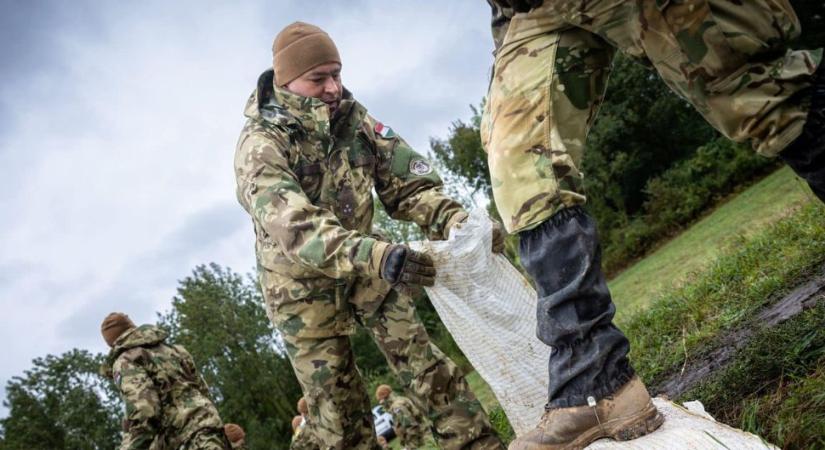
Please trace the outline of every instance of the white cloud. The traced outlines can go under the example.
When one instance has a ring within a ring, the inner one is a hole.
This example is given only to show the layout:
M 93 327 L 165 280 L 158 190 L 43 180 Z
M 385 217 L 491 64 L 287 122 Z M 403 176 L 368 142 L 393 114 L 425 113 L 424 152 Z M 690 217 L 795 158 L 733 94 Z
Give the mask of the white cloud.
M 235 200 L 232 163 L 235 141 L 243 122 L 242 107 L 260 71 L 271 63 L 270 44 L 275 32 L 293 20 L 311 21 L 325 28 L 337 42 L 344 61 L 344 82 L 373 114 L 394 127 L 422 152 L 431 136 L 445 134 L 451 120 L 469 116 L 468 104 L 476 104 L 485 93 L 491 46 L 487 5 L 480 0 L 445 2 L 376 2 L 319 2 L 313 10 L 303 11 L 304 2 L 246 2 L 202 3 L 135 2 L 83 4 L 85 13 L 65 20 L 66 8 L 46 8 L 24 16 L 32 21 L 15 25 L 42 38 L 19 57 L 52 63 L 32 65 L 0 87 L 0 116 L 9 118 L 0 130 L 0 306 L 7 313 L 0 317 L 0 341 L 17 343 L 7 351 L 0 374 L 0 384 L 27 368 L 32 358 L 80 347 L 103 351 L 97 327 L 105 312 L 122 309 L 140 321 L 154 321 L 156 312 L 166 309 L 178 283 L 196 264 L 214 262 L 245 272 L 254 266 L 251 224 Z M 38 29 L 38 23 L 60 23 L 60 27 Z

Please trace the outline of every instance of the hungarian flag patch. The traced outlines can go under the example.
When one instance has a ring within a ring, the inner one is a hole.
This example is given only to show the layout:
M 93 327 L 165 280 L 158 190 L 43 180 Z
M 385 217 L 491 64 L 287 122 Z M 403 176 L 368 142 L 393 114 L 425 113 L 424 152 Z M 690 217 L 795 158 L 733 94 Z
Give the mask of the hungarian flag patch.
M 379 135 L 384 138 L 393 138 L 394 134 L 393 130 L 389 127 L 380 122 L 377 122 L 374 128 L 375 133 Z

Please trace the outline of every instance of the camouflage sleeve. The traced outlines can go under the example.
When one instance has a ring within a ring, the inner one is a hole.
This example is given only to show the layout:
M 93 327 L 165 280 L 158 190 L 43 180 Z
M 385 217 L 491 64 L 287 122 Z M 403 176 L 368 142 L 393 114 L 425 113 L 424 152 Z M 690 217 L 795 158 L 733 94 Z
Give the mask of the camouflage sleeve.
M 423 417 L 409 399 L 404 398 L 396 400 L 392 414 L 397 418 L 396 422 L 397 432 L 402 439 L 408 446 L 415 447 L 421 444 L 424 436 L 423 427 Z
M 290 145 L 288 140 L 278 141 L 276 136 L 252 133 L 243 138 L 239 145 L 235 161 L 238 199 L 243 206 L 275 241 L 291 261 L 332 278 L 342 278 L 358 274 L 379 278 L 380 259 L 389 244 L 344 228 L 334 214 L 327 209 L 313 205 L 302 189 L 299 181 L 289 165 L 288 150 Z
M 160 399 L 153 383 L 145 369 L 127 351 L 115 363 L 113 367 L 113 376 L 115 384 L 119 390 L 126 407 L 126 418 L 128 422 L 128 431 L 120 450 L 130 450 L 149 449 L 156 434 L 161 412 Z
M 365 120 L 364 132 L 376 151 L 378 162 L 376 169 L 376 192 L 389 215 L 395 219 L 414 222 L 420 226 L 430 240 L 446 239 L 449 229 L 455 224 L 465 219 L 467 215 L 460 203 L 445 195 L 442 191 L 443 183 L 430 162 L 411 148 L 404 140 L 389 128 L 368 115 Z

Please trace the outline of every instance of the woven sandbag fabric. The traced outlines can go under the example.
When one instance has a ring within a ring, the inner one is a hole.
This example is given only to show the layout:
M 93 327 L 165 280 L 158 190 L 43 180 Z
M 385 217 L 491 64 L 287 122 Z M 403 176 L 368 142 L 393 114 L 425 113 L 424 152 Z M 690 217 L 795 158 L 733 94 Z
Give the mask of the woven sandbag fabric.
M 435 285 L 425 290 L 441 319 L 461 349 L 481 376 L 490 386 L 518 435 L 533 429 L 543 412 L 547 393 L 549 348 L 536 338 L 536 293 L 527 280 L 501 255 L 491 253 L 492 226 L 490 219 L 483 211 L 475 210 L 464 224 L 452 231 L 449 241 L 413 242 L 413 248 L 426 251 L 434 258 L 438 273 Z M 606 439 L 595 442 L 588 449 L 716 449 L 721 448 L 754 449 L 774 448 L 758 437 L 716 422 L 707 413 L 695 413 L 658 397 L 654 401 L 666 419 L 664 425 L 654 433 L 632 441 L 618 442 Z
M 492 235 L 491 221 L 482 210 L 472 211 L 467 221 L 452 230 L 449 240 L 420 243 L 420 247 L 434 257 L 438 273 L 435 286 L 427 289 L 428 295 L 440 317 L 462 350 L 482 377 L 491 387 L 517 434 L 533 429 L 546 404 L 549 347 L 536 338 L 536 294 L 526 279 L 501 255 L 490 252 Z

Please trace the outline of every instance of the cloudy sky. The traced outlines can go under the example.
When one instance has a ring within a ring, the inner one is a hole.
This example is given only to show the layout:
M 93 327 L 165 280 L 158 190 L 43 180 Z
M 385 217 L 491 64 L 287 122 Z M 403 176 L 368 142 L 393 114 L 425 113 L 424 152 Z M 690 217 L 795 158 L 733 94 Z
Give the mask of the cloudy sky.
M 232 162 L 235 143 L 243 122 L 242 109 L 259 73 L 271 63 L 271 41 L 280 28 L 297 19 L 314 23 L 328 31 L 338 45 L 344 63 L 343 82 L 372 113 L 426 153 L 430 136 L 445 136 L 452 120 L 469 117 L 469 105 L 478 103 L 486 90 L 492 47 L 488 26 L 489 10 L 483 0 L 419 1 L 175 1 L 0 1 L 0 248 L 0 340 L 3 344 L 0 386 L 29 367 L 33 358 L 78 347 L 103 352 L 98 326 L 104 315 L 113 310 L 127 311 L 137 322 L 154 322 L 156 312 L 167 310 L 177 284 L 196 264 L 215 262 L 245 273 L 254 267 L 252 223 L 235 201 Z

